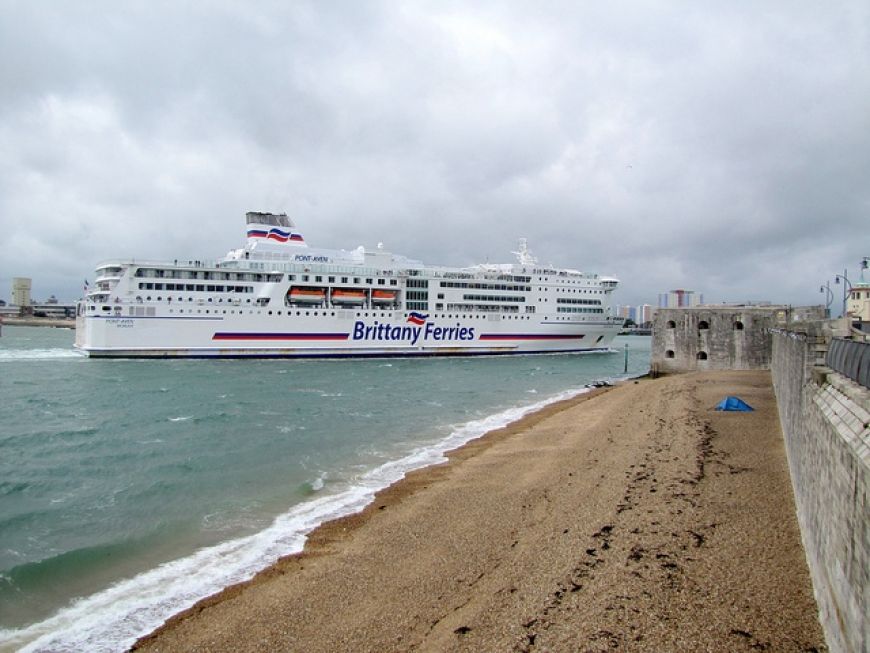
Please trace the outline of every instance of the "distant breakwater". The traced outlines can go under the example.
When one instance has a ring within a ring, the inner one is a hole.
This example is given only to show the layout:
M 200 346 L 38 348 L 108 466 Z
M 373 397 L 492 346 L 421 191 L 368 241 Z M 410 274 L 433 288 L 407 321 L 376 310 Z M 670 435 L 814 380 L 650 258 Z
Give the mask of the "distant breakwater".
M 75 329 L 75 319 L 58 319 L 50 318 L 28 317 L 24 318 L 18 317 L 3 317 L 0 321 L 0 325 L 17 326 L 62 328 Z

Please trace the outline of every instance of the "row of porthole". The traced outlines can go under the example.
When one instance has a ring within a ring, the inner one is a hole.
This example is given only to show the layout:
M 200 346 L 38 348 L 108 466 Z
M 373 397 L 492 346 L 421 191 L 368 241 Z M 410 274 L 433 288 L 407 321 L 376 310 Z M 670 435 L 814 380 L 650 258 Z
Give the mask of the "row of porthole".
M 698 351 L 696 358 L 699 360 L 707 360 L 708 356 L 706 352 L 702 351 Z M 672 360 L 675 356 L 675 352 L 672 350 L 667 350 L 665 353 L 665 357 Z
M 487 315 L 462 315 L 456 314 L 455 319 L 486 319 Z M 503 315 L 502 319 L 526 320 L 530 319 L 530 316 L 517 316 Z M 308 316 L 312 315 L 316 316 L 320 315 L 327 316 L 327 310 L 320 313 L 317 311 L 304 311 L 304 315 Z M 376 313 L 372 312 L 371 317 L 390 317 L 393 313 Z M 454 319 L 453 315 L 435 315 L 434 318 L 441 318 Z M 197 314 L 202 314 L 203 309 L 196 309 Z M 273 310 L 268 310 L 267 315 L 273 315 Z M 298 316 L 302 315 L 301 310 L 294 313 Z M 328 314 L 334 318 L 335 312 L 333 311 Z M 210 314 L 210 309 L 205 309 L 205 314 Z M 282 316 L 282 310 L 277 311 L 278 316 Z M 181 308 L 178 312 L 182 314 L 186 311 Z M 293 312 L 287 311 L 287 316 L 291 316 Z M 219 309 L 216 309 L 212 312 L 219 314 Z M 230 310 L 230 314 L 235 314 L 236 310 Z M 364 315 L 357 312 L 356 316 L 360 317 Z M 169 309 L 169 313 L 174 313 L 174 309 Z M 238 313 L 243 314 L 245 310 L 239 310 Z M 249 314 L 253 314 L 254 310 L 248 310 Z M 257 314 L 262 314 L 262 310 L 257 310 Z M 221 313 L 228 314 L 225 308 Z M 369 313 L 365 313 L 364 316 L 369 318 Z M 195 309 L 192 309 L 187 312 L 193 313 Z
M 698 330 L 708 330 L 709 326 L 708 322 L 704 321 L 700 321 L 698 324 Z M 733 325 L 733 330 L 744 330 L 744 324 L 740 321 L 735 321 Z M 671 329 L 675 329 L 676 325 L 675 321 L 671 320 L 667 322 L 667 328 Z

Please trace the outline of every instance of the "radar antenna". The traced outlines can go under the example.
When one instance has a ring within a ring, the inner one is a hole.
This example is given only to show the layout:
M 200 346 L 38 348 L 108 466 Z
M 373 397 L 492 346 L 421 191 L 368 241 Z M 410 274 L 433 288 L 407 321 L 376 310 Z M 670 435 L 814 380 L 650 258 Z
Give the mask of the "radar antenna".
M 533 256 L 527 246 L 527 238 L 519 238 L 518 249 L 519 250 L 510 252 L 517 256 L 517 258 L 520 264 L 526 266 L 533 266 L 537 264 L 537 258 Z

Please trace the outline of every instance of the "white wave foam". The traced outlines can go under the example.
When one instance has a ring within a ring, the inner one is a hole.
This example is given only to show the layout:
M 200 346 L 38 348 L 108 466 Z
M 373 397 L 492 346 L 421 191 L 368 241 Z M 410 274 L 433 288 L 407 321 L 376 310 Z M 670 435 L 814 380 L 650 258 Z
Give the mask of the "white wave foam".
M 552 403 L 587 392 L 589 388 L 570 390 L 532 404 L 512 408 L 456 427 L 448 437 L 434 444 L 417 449 L 400 459 L 386 463 L 357 477 L 352 487 L 308 500 L 275 519 L 271 526 L 258 533 L 199 550 L 191 556 L 167 563 L 74 603 L 46 620 L 18 630 L 0 630 L 0 650 L 19 650 L 23 653 L 48 652 L 62 653 L 86 650 L 95 653 L 127 651 L 137 638 L 153 631 L 169 617 L 228 586 L 248 579 L 280 558 L 302 550 L 307 534 L 323 522 L 360 511 L 373 500 L 376 492 L 402 479 L 411 470 L 446 462 L 446 453 L 492 430 L 500 428 Z
M 8 361 L 31 360 L 79 359 L 85 358 L 75 350 L 56 348 L 54 349 L 0 349 L 0 362 Z

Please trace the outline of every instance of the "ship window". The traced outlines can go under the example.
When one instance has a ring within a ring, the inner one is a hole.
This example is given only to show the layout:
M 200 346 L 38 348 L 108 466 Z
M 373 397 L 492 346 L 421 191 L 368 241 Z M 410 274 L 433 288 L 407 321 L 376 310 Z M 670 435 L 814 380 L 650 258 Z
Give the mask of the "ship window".
M 334 283 L 335 281 L 335 277 L 333 276 L 329 276 L 328 278 L 328 282 L 330 283 Z
M 322 276 L 318 275 L 319 276 L 315 276 L 315 281 L 318 282 L 322 282 Z
M 397 280 L 393 279 L 390 279 L 390 285 L 394 286 L 397 285 Z
M 347 283 L 348 281 L 348 277 L 342 277 L 341 279 L 341 283 Z
M 366 284 L 368 285 L 372 285 L 373 283 L 373 279 L 369 278 L 366 279 Z
M 294 281 L 295 279 L 295 275 L 291 274 L 289 275 L 288 276 L 288 281 Z
M 360 283 L 360 278 L 356 277 L 354 277 L 354 283 L 356 284 Z
M 302 275 L 302 281 L 309 281 L 309 275 Z
M 378 281 L 378 285 L 385 285 L 385 279 L 379 278 Z

